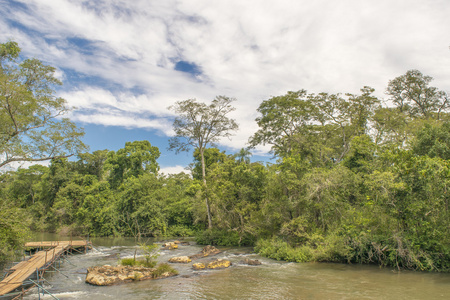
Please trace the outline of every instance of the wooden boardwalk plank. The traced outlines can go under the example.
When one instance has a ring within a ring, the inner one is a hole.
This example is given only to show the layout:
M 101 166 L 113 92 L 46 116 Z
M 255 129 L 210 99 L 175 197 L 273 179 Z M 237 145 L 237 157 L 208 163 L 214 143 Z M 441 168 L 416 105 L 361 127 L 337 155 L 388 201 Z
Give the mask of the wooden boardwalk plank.
M 0 296 L 7 294 L 22 286 L 24 281 L 35 273 L 36 273 L 36 269 L 40 269 L 50 263 L 51 263 L 68 249 L 72 247 L 88 247 L 88 243 L 85 241 L 60 241 L 58 242 L 50 242 L 28 243 L 25 244 L 26 247 L 39 248 L 52 247 L 52 248 L 40 251 L 27 260 L 19 263 L 9 270 L 13 271 L 0 282 Z
M 46 242 L 48 241 L 40 242 L 31 242 L 25 243 L 25 247 L 32 248 L 38 248 L 55 247 L 59 245 L 60 244 L 65 244 L 67 243 L 73 247 L 85 247 L 89 245 L 88 241 L 82 240 L 74 240 L 70 241 L 60 241 Z

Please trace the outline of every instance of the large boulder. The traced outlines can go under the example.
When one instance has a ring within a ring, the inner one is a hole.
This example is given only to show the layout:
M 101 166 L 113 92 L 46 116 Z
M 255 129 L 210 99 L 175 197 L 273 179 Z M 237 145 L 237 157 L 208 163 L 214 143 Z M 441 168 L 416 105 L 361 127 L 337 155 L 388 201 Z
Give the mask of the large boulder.
M 114 266 L 104 265 L 106 266 L 95 267 L 91 267 L 87 269 L 87 273 L 86 277 L 85 282 L 94 285 L 103 286 L 107 286 L 124 282 L 147 280 L 148 279 L 155 279 L 164 278 L 176 275 L 177 273 L 174 269 L 164 272 L 160 273 L 157 268 L 136 267 L 126 266 Z
M 178 257 L 173 257 L 168 260 L 168 262 L 173 263 L 187 263 L 191 262 L 191 259 L 187 256 L 180 256 Z
M 193 255 L 189 256 L 189 258 L 194 259 L 196 259 L 213 255 L 215 255 L 221 252 L 220 250 L 213 246 L 209 245 L 208 245 L 204 247 L 200 253 Z

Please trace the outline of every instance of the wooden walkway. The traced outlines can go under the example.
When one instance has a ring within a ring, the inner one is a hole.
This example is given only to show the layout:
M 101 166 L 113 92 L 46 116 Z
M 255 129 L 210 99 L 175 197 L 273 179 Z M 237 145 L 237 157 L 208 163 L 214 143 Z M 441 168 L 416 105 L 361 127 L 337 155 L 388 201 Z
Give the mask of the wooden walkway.
M 42 248 L 55 247 L 62 244 L 69 244 L 71 248 L 72 246 L 73 248 L 80 247 L 87 247 L 89 243 L 84 240 L 73 240 L 71 241 L 53 241 L 47 242 L 49 241 L 35 242 L 31 242 L 25 243 L 25 248 Z
M 0 296 L 10 293 L 16 289 L 20 288 L 27 279 L 34 274 L 38 273 L 41 269 L 49 267 L 57 259 L 66 252 L 74 248 L 82 247 L 89 248 L 89 243 L 85 241 L 61 241 L 57 242 L 26 243 L 24 247 L 35 248 L 48 248 L 48 249 L 40 251 L 35 254 L 25 261 L 23 261 L 14 266 L 8 271 L 8 275 L 0 282 Z

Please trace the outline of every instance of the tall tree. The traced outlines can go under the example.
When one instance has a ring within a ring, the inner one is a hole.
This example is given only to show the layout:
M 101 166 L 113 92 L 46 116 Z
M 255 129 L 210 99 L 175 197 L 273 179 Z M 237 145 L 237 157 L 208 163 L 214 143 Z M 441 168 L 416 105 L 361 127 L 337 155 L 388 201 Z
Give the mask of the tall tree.
M 241 148 L 238 153 L 236 153 L 233 155 L 239 163 L 243 163 L 250 164 L 250 158 L 252 155 L 248 148 Z
M 14 42 L 8 42 L 0 45 L 0 168 L 12 162 L 25 161 L 42 161 L 57 158 L 68 157 L 87 148 L 80 139 L 84 134 L 83 130 L 79 128 L 67 118 L 61 118 L 70 110 L 65 100 L 56 96 L 55 87 L 63 84 L 54 76 L 55 68 L 44 64 L 36 59 L 27 59 L 18 64 L 17 59 L 20 52 L 19 46 Z
M 284 156 L 290 154 L 293 146 L 296 135 L 307 126 L 311 124 L 315 109 L 308 97 L 306 89 L 294 92 L 290 91 L 285 95 L 273 97 L 270 99 L 263 101 L 257 110 L 262 115 L 255 120 L 260 128 L 250 139 L 248 143 L 253 147 L 259 144 L 271 144 L 273 152 L 277 155 Z
M 206 168 L 204 152 L 208 145 L 215 146 L 219 139 L 225 137 L 229 138 L 232 134 L 232 132 L 238 129 L 238 125 L 234 119 L 230 119 L 227 115 L 236 109 L 231 104 L 235 99 L 224 96 L 217 96 L 209 106 L 204 103 L 199 103 L 195 98 L 177 102 L 175 105 L 168 107 L 178 115 L 175 119 L 173 125 L 175 136 L 169 140 L 169 150 L 175 150 L 177 154 L 181 151 L 187 151 L 192 147 L 199 150 L 201 159 L 203 184 L 205 189 L 205 202 L 207 211 L 208 223 L 208 227 L 212 229 L 212 223 L 210 205 L 208 195 L 206 177 Z
M 430 76 L 423 75 L 419 70 L 409 70 L 403 75 L 397 77 L 389 82 L 387 89 L 387 94 L 391 96 L 392 101 L 396 105 L 400 112 L 405 112 L 414 117 L 420 117 L 429 118 L 434 113 L 439 120 L 441 113 L 445 112 L 450 106 L 450 100 L 445 92 L 439 90 L 435 87 L 428 85 L 434 79 Z

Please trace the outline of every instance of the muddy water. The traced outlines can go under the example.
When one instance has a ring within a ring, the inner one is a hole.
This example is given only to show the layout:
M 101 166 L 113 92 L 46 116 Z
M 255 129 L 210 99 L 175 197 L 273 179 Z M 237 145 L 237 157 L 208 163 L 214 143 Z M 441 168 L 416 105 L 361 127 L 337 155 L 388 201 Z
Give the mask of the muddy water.
M 84 282 L 86 269 L 91 266 L 107 264 L 116 265 L 118 258 L 132 257 L 136 249 L 133 240 L 124 238 L 120 239 L 92 239 L 96 248 L 87 254 L 70 256 L 61 266 L 61 273 L 53 273 L 46 276 L 48 282 L 44 286 L 59 299 L 183 299 L 450 299 L 450 274 L 425 273 L 408 271 L 396 272 L 391 269 L 372 266 L 314 263 L 286 263 L 263 258 L 253 253 L 251 248 L 222 248 L 223 252 L 215 257 L 229 259 L 233 264 L 231 268 L 220 270 L 194 271 L 190 265 L 172 264 L 180 272 L 178 276 L 166 279 L 135 282 L 109 287 L 98 287 L 89 285 Z M 192 243 L 188 246 L 180 246 L 179 250 L 162 251 L 158 261 L 165 262 L 172 256 L 189 255 L 199 252 L 203 248 Z M 244 258 L 259 259 L 263 264 L 259 266 L 248 266 L 240 263 Z M 24 299 L 38 299 L 36 292 L 32 292 Z M 49 296 L 41 296 L 41 299 L 54 299 Z

